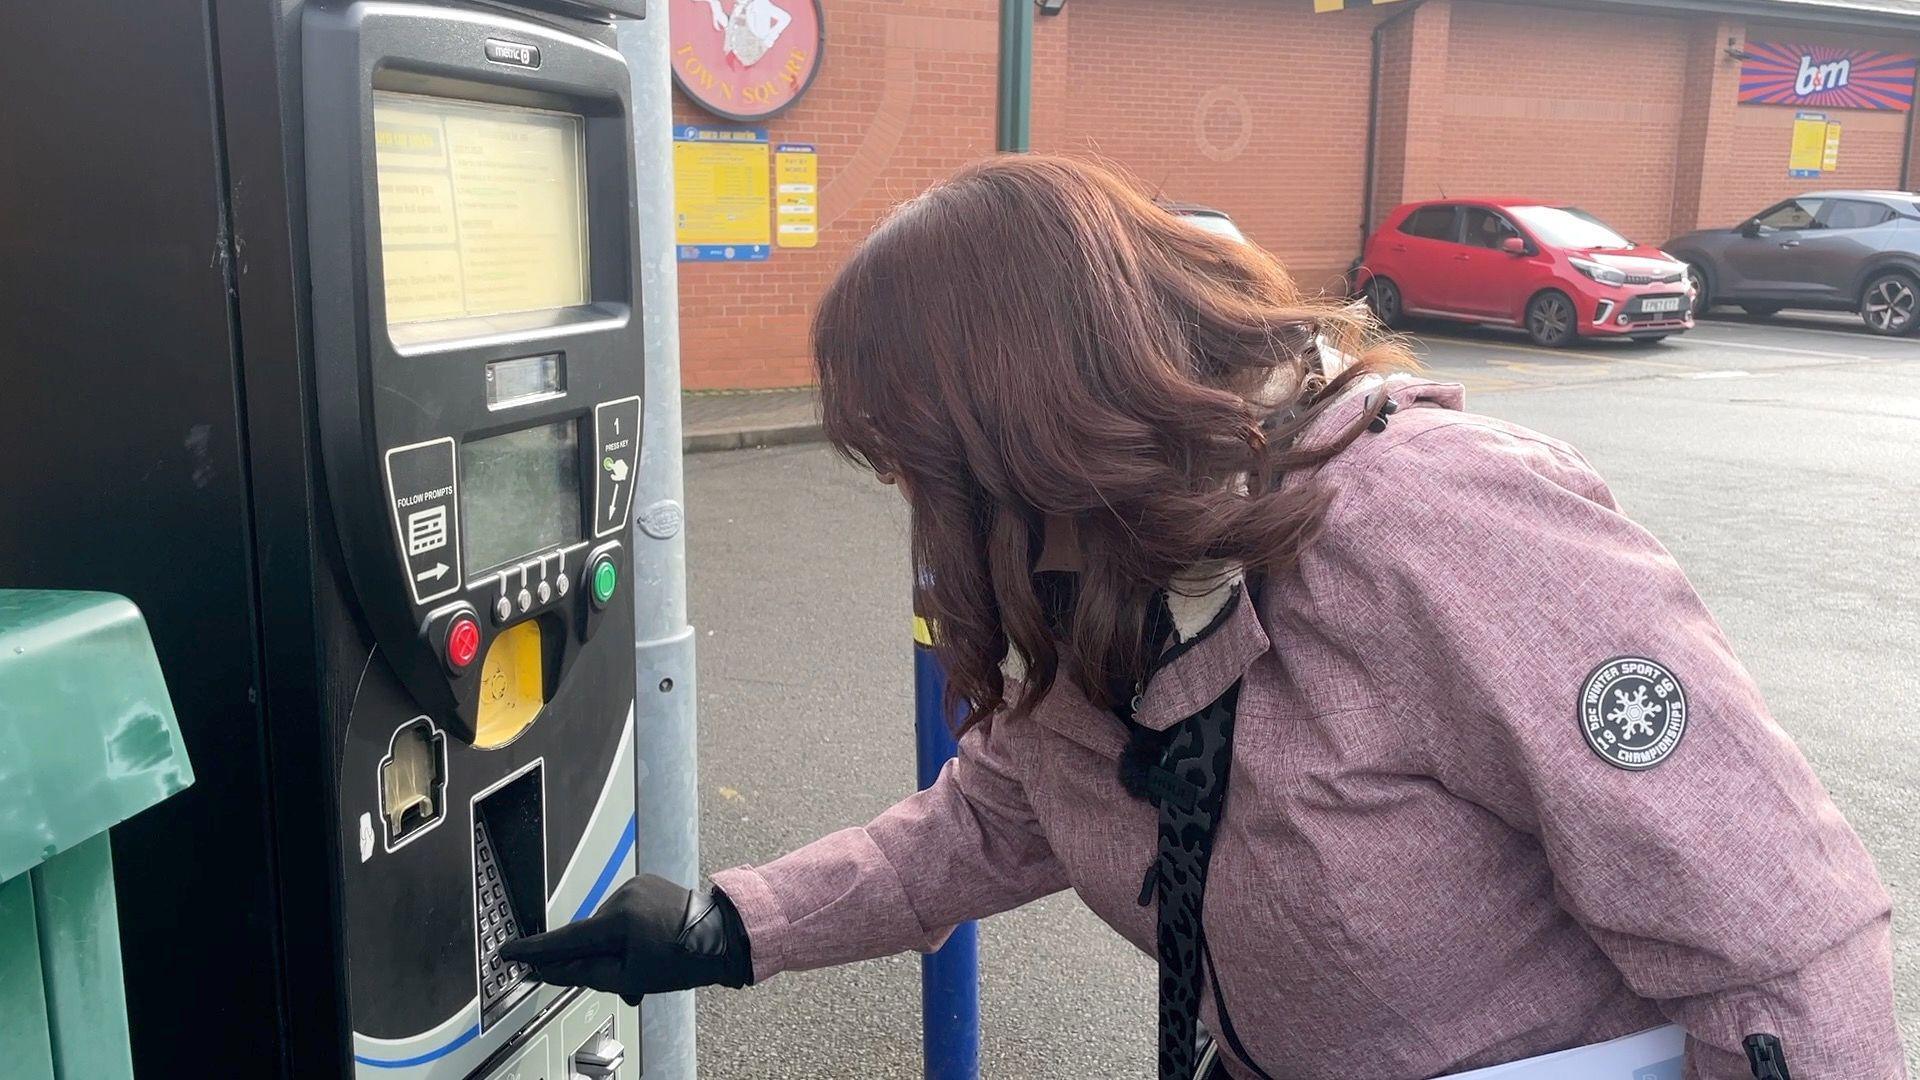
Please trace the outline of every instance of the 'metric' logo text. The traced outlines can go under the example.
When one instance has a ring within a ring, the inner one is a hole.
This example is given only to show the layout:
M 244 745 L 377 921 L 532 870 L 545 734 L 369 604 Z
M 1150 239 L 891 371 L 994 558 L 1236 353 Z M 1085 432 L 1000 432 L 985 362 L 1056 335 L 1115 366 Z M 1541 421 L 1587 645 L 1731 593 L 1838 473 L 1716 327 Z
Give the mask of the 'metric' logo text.
M 1841 59 L 1816 65 L 1812 56 L 1802 54 L 1795 86 L 1796 93 L 1802 97 L 1820 92 L 1841 89 L 1850 83 L 1851 67 L 1850 59 Z

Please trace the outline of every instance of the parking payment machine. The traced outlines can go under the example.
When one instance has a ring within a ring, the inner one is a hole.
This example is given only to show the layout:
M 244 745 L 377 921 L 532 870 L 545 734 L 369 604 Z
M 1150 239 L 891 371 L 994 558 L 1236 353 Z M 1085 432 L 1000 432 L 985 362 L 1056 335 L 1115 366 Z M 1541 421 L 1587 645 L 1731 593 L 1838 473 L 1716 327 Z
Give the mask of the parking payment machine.
M 376 645 L 357 679 L 339 750 L 338 820 L 347 1001 L 356 1071 L 365 1076 L 463 1076 L 494 1058 L 510 1076 L 617 1076 L 634 1040 L 630 1012 L 601 994 L 566 1000 L 497 955 L 504 942 L 586 915 L 633 866 L 633 675 L 628 533 L 639 441 L 641 375 L 627 66 L 604 39 L 483 9 L 366 2 L 306 10 L 303 47 L 308 251 L 311 265 L 315 388 L 324 475 L 348 578 Z
M 84 1 L 38 8 L 14 45 L 88 44 L 97 63 L 146 68 L 208 98 L 179 107 L 156 93 L 149 124 L 172 124 L 169 155 L 126 150 L 146 132 L 112 115 L 46 135 L 25 101 L 0 132 L 67 182 L 0 174 L 0 204 L 70 222 L 27 226 L 18 255 L 44 248 L 56 284 L 95 275 L 102 288 L 33 285 L 7 311 L 7 363 L 35 355 L 0 403 L 0 505 L 36 508 L 0 540 L 0 585 L 112 588 L 134 597 L 155 625 L 201 782 L 182 805 L 116 846 L 138 1075 L 568 1080 L 642 1077 L 637 1012 L 609 994 L 547 987 L 498 955 L 502 944 L 585 916 L 636 867 L 632 496 L 641 462 L 642 348 L 629 70 L 613 45 L 613 19 L 643 16 L 640 0 L 467 3 L 456 0 L 211 0 L 112 15 L 142 26 L 102 28 Z M 213 256 L 172 253 L 203 211 Z M 95 89 L 46 86 L 83 115 Z M 126 419 L 81 438 L 77 418 L 104 413 Z M 146 248 L 165 249 L 170 274 L 139 270 Z M 81 250 L 59 251 L 60 229 L 76 230 Z M 98 198 L 120 183 L 134 207 Z

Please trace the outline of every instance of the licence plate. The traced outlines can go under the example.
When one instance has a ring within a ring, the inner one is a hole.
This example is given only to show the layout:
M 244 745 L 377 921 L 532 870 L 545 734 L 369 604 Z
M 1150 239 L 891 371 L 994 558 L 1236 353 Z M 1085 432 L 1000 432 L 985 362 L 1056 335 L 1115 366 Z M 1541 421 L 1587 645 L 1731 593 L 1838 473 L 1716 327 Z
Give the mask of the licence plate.
M 1642 301 L 1641 310 L 1645 313 L 1678 312 L 1682 305 L 1682 299 L 1677 297 L 1669 298 L 1650 298 Z

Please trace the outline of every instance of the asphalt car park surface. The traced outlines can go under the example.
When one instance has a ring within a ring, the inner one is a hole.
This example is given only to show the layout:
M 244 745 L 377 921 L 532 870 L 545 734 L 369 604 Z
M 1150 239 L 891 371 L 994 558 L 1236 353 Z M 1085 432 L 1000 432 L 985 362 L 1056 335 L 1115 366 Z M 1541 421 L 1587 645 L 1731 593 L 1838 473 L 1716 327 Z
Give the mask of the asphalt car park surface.
M 1466 385 L 1469 407 L 1570 440 L 1607 476 L 1623 506 L 1672 549 L 1716 613 L 1784 728 L 1794 735 L 1873 853 L 1896 898 L 1896 965 L 1909 1058 L 1920 1069 L 1920 914 L 1920 853 L 1912 792 L 1920 781 L 1919 676 L 1912 643 L 1920 640 L 1920 341 L 1871 336 L 1855 317 L 1787 314 L 1770 320 L 1714 319 L 1657 345 L 1605 342 L 1562 350 L 1535 348 L 1521 334 L 1428 323 L 1409 328 L 1432 373 Z M 692 612 L 699 643 L 704 857 L 707 868 L 768 860 L 831 830 L 863 822 L 909 791 L 913 775 L 906 513 L 898 496 L 814 446 L 692 456 L 687 467 Z M 982 1073 L 985 1077 L 1153 1077 L 1153 965 L 1109 932 L 1069 892 L 988 921 L 983 928 Z M 700 1075 L 718 1078 L 919 1077 L 918 959 L 909 954 L 822 972 L 784 975 L 749 990 L 700 992 Z

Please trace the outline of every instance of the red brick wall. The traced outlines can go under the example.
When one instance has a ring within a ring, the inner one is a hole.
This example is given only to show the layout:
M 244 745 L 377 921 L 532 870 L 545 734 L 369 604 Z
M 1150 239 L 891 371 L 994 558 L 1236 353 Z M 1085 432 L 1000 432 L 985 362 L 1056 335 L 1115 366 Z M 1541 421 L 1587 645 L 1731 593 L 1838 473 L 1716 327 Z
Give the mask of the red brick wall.
M 1337 284 L 1358 249 L 1363 192 L 1371 27 L 1393 6 L 1316 15 L 1307 0 L 1079 0 L 1061 18 L 1037 20 L 1036 83 L 1047 82 L 1045 93 L 1036 95 L 1035 148 L 1101 156 L 1124 167 L 1171 198 L 1210 205 L 1230 213 L 1251 238 L 1279 255 L 1308 290 Z M 1059 74 L 1059 42 L 1064 35 L 1066 72 Z
M 1791 193 L 1825 187 L 1898 187 L 1909 114 L 1830 109 L 1844 127 L 1839 171 L 1817 179 L 1792 181 L 1786 174 L 1794 107 L 1738 104 L 1739 62 L 1725 54 L 1729 42 L 1772 41 L 1920 50 L 1920 40 L 1882 35 L 1828 33 L 1693 14 L 1571 10 L 1489 0 L 1431 0 L 1421 15 L 1444 4 L 1448 31 L 1443 49 L 1411 28 L 1391 27 L 1385 37 L 1381 139 L 1376 176 L 1383 204 L 1451 194 L 1493 194 L 1564 200 L 1582 205 L 1637 239 L 1655 243 L 1695 227 L 1731 223 Z M 1445 69 L 1443 134 L 1431 140 L 1397 110 L 1421 108 L 1429 71 Z
M 1686 86 L 1690 20 L 1646 14 L 1526 7 L 1456 0 L 1452 5 L 1443 145 L 1433 149 L 1444 163 L 1437 173 L 1446 195 L 1506 195 L 1570 202 L 1588 209 L 1634 239 L 1662 243 L 1669 227 Z M 1421 191 L 1408 196 L 1434 198 L 1441 191 Z
M 1722 186 L 1730 163 L 1738 90 L 1739 62 L 1726 56 L 1726 49 L 1744 43 L 1744 26 L 1738 20 L 1701 18 L 1692 24 L 1689 35 L 1684 105 L 1679 128 L 1673 204 L 1666 233 L 1669 237 L 1691 231 L 1701 226 L 1705 194 Z
M 1738 62 L 1724 56 L 1728 37 L 1920 50 L 1920 37 L 1809 32 L 1702 14 L 1594 11 L 1505 0 L 1429 0 L 1316 15 L 1309 0 L 1073 0 L 1061 16 L 1036 18 L 1031 135 L 1035 149 L 1095 155 L 1120 165 L 1168 196 L 1225 209 L 1254 240 L 1281 256 L 1307 289 L 1335 286 L 1357 250 L 1364 192 L 1371 30 L 1384 19 L 1375 219 L 1402 201 L 1448 194 L 1522 195 L 1580 203 L 1634 237 L 1656 243 L 1698 225 L 1729 224 L 1784 195 L 1817 186 L 1897 186 L 1909 114 L 1832 110 L 1845 125 L 1839 174 L 1807 182 L 1785 177 L 1793 108 L 1737 105 Z M 813 142 L 821 152 L 822 240 L 815 250 L 776 250 L 767 264 L 681 264 L 683 367 L 688 388 L 753 388 L 811 383 L 805 324 L 821 289 L 851 248 L 889 208 L 994 146 L 998 0 L 828 0 L 828 41 L 820 76 L 804 100 L 770 125 L 773 141 Z M 719 124 L 681 101 L 675 111 L 680 122 Z
M 1412 20 L 1401 18 L 1384 27 L 1380 34 L 1380 63 L 1374 175 L 1374 199 L 1368 230 L 1375 229 L 1393 208 L 1406 200 L 1404 196 L 1411 76 L 1414 37 Z
M 818 78 L 797 106 L 766 124 L 773 142 L 810 142 L 820 151 L 820 245 L 812 249 L 775 249 L 767 262 L 755 264 L 683 263 L 679 266 L 683 384 L 689 389 L 782 387 L 814 382 L 805 332 L 811 309 L 835 269 L 885 211 L 960 165 L 994 149 L 998 0 L 831 0 L 825 6 L 827 41 Z M 725 127 L 726 123 L 676 98 L 675 121 Z

